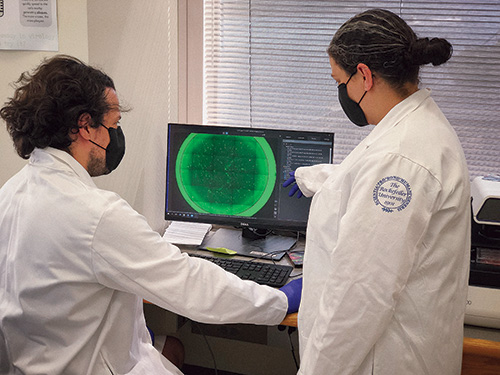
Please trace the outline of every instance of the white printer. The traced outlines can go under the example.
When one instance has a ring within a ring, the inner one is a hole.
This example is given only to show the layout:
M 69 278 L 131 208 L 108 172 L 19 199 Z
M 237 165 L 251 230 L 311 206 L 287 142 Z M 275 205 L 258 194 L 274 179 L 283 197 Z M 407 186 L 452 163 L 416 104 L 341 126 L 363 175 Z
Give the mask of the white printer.
M 471 259 L 468 297 L 465 320 L 466 324 L 495 328 L 500 328 L 500 175 L 491 175 L 483 177 L 476 177 L 471 183 L 472 207 Z

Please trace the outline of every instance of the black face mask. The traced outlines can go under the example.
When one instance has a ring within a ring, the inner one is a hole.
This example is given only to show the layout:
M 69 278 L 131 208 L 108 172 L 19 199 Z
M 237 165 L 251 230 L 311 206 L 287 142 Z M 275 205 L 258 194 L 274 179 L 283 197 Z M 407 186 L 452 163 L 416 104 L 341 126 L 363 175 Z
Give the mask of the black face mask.
M 367 90 L 358 102 L 353 101 L 348 95 L 347 90 L 347 86 L 353 75 L 357 73 L 355 71 L 349 78 L 346 83 L 341 83 L 338 87 L 338 97 L 342 108 L 349 119 L 355 124 L 359 126 L 365 126 L 369 124 L 366 118 L 364 113 L 359 104 L 366 94 Z
M 124 135 L 120 126 L 116 128 L 108 127 L 102 124 L 100 124 L 108 130 L 110 141 L 107 147 L 105 148 L 98 144 L 92 141 L 89 141 L 101 148 L 106 150 L 106 166 L 109 173 L 117 168 L 123 157 L 125 152 L 125 139 Z

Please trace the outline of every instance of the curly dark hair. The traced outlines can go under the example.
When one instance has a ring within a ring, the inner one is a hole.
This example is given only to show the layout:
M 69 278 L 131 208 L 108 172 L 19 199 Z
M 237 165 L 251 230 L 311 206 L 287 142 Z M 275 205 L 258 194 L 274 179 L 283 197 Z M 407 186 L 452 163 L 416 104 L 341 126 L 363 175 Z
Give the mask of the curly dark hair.
M 348 74 L 355 73 L 358 63 L 365 63 L 371 70 L 376 72 L 397 90 L 404 94 L 406 82 L 418 83 L 419 67 L 426 64 L 440 65 L 449 60 L 452 54 L 452 46 L 447 40 L 440 38 L 418 38 L 416 34 L 404 20 L 392 12 L 382 9 L 371 9 L 353 17 L 341 26 L 334 36 L 328 48 L 327 52 Z
M 105 88 L 115 89 L 113 80 L 103 72 L 87 65 L 78 59 L 70 56 L 58 55 L 50 59 L 46 59 L 32 73 L 24 72 L 14 84 L 15 92 L 13 97 L 0 110 L 0 115 L 6 122 L 7 129 L 12 139 L 17 152 L 23 159 L 28 159 L 34 148 L 54 147 L 66 151 L 72 142 L 71 135 L 78 132 L 78 120 L 81 114 L 89 113 L 93 120 L 93 126 L 98 127 L 105 113 L 111 109 L 105 99 Z

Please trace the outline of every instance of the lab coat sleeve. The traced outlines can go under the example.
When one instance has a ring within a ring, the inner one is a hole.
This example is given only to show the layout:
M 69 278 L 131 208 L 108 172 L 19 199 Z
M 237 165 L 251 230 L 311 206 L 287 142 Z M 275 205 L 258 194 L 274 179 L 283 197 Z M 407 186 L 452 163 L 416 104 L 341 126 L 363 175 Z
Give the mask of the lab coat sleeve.
M 322 186 L 326 179 L 330 177 L 337 167 L 337 165 L 329 164 L 320 164 L 307 167 L 300 167 L 296 169 L 295 174 L 296 182 L 302 192 L 306 197 L 310 197 L 314 195 L 318 189 Z
M 319 303 L 319 312 L 308 335 L 307 345 L 302 351 L 300 375 L 319 374 L 352 374 L 361 366 L 391 321 L 399 296 L 404 289 L 433 210 L 441 185 L 426 169 L 397 154 L 390 154 L 381 159 L 366 160 L 356 176 L 347 176 L 351 190 L 339 192 L 346 195 L 342 200 L 344 207 L 338 207 L 343 214 L 339 222 L 337 243 L 330 251 L 333 265 L 325 280 Z M 390 203 L 383 200 L 384 196 L 402 209 L 391 210 L 386 208 Z M 385 191 L 390 188 L 393 181 L 398 186 L 395 191 Z M 398 201 L 401 192 L 408 194 Z M 314 247 L 307 250 L 313 253 Z M 385 206 L 376 203 L 381 201 Z
M 197 321 L 209 323 L 246 323 L 274 325 L 280 323 L 286 314 L 287 300 L 283 293 L 273 288 L 262 286 L 250 281 L 244 281 L 207 261 L 190 257 L 181 253 L 177 247 L 167 242 L 157 233 L 151 229 L 144 218 L 136 212 L 123 200 L 118 198 L 111 204 L 103 215 L 95 232 L 92 257 L 94 272 L 99 282 L 107 287 L 135 294 L 159 306 Z

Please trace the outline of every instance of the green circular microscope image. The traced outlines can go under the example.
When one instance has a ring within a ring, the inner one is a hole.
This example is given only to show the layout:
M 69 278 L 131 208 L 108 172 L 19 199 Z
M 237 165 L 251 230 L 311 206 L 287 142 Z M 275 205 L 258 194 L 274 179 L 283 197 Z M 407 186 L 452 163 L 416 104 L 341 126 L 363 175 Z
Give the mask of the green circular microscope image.
M 178 153 L 175 171 L 179 189 L 184 198 L 195 211 L 202 213 L 245 216 L 252 216 L 264 206 L 272 194 L 276 180 L 276 167 L 274 155 L 268 142 L 262 137 L 205 134 L 201 133 L 192 133 L 183 142 Z

